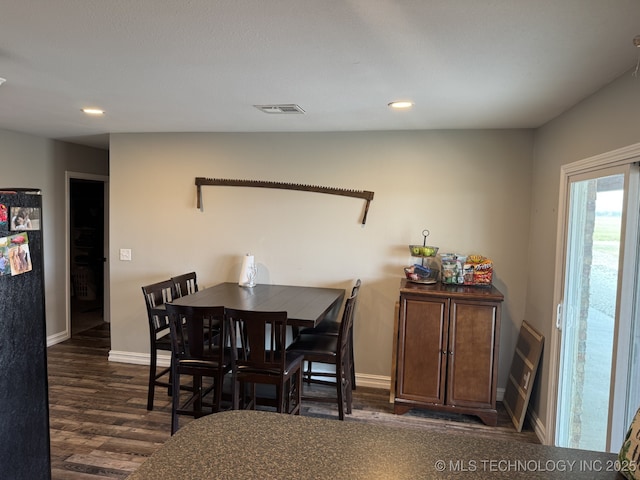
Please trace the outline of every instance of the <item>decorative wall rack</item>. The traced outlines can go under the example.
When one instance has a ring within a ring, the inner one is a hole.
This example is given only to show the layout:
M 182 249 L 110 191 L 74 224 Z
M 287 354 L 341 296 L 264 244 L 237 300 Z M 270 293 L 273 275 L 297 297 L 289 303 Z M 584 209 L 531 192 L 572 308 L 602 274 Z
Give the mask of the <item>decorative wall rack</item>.
M 242 180 L 232 179 L 223 179 L 196 177 L 195 182 L 197 189 L 197 207 L 201 210 L 203 210 L 202 192 L 201 187 L 205 185 L 231 186 L 254 187 L 293 190 L 304 191 L 360 198 L 366 200 L 366 203 L 361 224 L 365 224 L 370 203 L 374 196 L 374 192 L 369 191 L 353 190 L 319 186 L 267 181 Z

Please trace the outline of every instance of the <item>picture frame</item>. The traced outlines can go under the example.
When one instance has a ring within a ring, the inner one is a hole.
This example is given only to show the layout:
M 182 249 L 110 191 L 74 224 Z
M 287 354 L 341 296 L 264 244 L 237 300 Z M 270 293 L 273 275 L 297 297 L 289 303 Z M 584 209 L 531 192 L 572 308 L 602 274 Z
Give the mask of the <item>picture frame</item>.
M 40 230 L 40 220 L 41 216 L 39 208 L 16 206 L 12 206 L 10 209 L 10 231 L 19 231 Z

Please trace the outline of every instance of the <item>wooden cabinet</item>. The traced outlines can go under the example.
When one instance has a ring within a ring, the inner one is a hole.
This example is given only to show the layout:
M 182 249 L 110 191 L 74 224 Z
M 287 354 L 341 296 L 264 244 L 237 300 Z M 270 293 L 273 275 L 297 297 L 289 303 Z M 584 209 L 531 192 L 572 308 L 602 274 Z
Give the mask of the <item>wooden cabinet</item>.
M 412 408 L 425 408 L 458 413 L 477 415 L 486 424 L 495 425 L 497 421 L 496 393 L 498 365 L 500 317 L 503 295 L 494 287 L 461 286 L 436 284 L 431 285 L 415 284 L 403 279 L 401 284 L 397 332 L 394 413 L 401 414 Z

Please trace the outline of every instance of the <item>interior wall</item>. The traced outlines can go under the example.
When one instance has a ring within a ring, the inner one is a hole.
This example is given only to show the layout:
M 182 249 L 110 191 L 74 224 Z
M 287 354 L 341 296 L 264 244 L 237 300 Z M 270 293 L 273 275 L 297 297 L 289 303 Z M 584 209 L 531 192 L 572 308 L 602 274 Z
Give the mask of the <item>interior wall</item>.
M 0 187 L 27 187 L 39 188 L 42 192 L 44 260 L 47 336 L 66 331 L 66 304 L 65 293 L 66 271 L 65 174 L 66 170 L 103 175 L 108 175 L 108 151 L 43 138 L 4 130 L 0 130 Z
M 525 318 L 544 335 L 547 342 L 539 369 L 539 374 L 531 400 L 532 409 L 542 423 L 546 425 L 549 384 L 550 340 L 555 321 L 555 306 L 553 302 L 555 257 L 558 213 L 560 169 L 563 165 L 640 142 L 640 80 L 627 72 L 620 78 L 543 127 L 536 131 L 532 181 L 531 233 L 528 266 L 527 297 Z
M 350 288 L 356 277 L 363 281 L 355 322 L 355 350 L 358 375 L 389 380 L 390 373 L 394 308 L 404 267 L 410 263 L 408 244 L 422 242 L 422 229 L 430 229 L 429 243 L 440 247 L 440 252 L 481 253 L 495 261 L 495 285 L 505 294 L 499 384 L 503 388 L 524 311 L 529 220 L 532 132 L 528 130 L 501 130 L 493 131 L 434 131 L 267 134 L 253 133 L 111 134 L 110 149 L 111 314 L 112 356 L 148 353 L 148 331 L 141 286 L 195 269 L 203 287 L 225 281 L 237 282 L 242 255 L 251 251 L 260 267 L 257 282 Z M 195 177 L 208 177 L 275 181 L 374 191 L 366 225 L 360 225 L 365 201 L 359 199 L 315 193 L 256 188 L 203 186 L 204 212 L 196 209 Z M 132 261 L 118 261 L 120 248 L 132 249 Z

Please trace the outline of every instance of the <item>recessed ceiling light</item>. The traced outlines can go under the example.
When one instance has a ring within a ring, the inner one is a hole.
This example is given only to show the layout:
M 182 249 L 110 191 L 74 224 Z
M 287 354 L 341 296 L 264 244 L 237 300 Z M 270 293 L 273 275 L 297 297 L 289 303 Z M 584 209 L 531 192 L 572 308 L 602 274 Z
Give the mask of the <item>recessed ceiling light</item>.
M 92 115 L 102 115 L 105 113 L 104 110 L 99 109 L 95 108 L 83 108 L 82 111 L 87 114 Z
M 395 109 L 406 109 L 410 108 L 414 105 L 413 102 L 407 101 L 396 101 L 388 103 L 388 106 Z
M 0 85 L 1 85 L 6 82 L 6 79 L 4 78 L 0 78 Z

